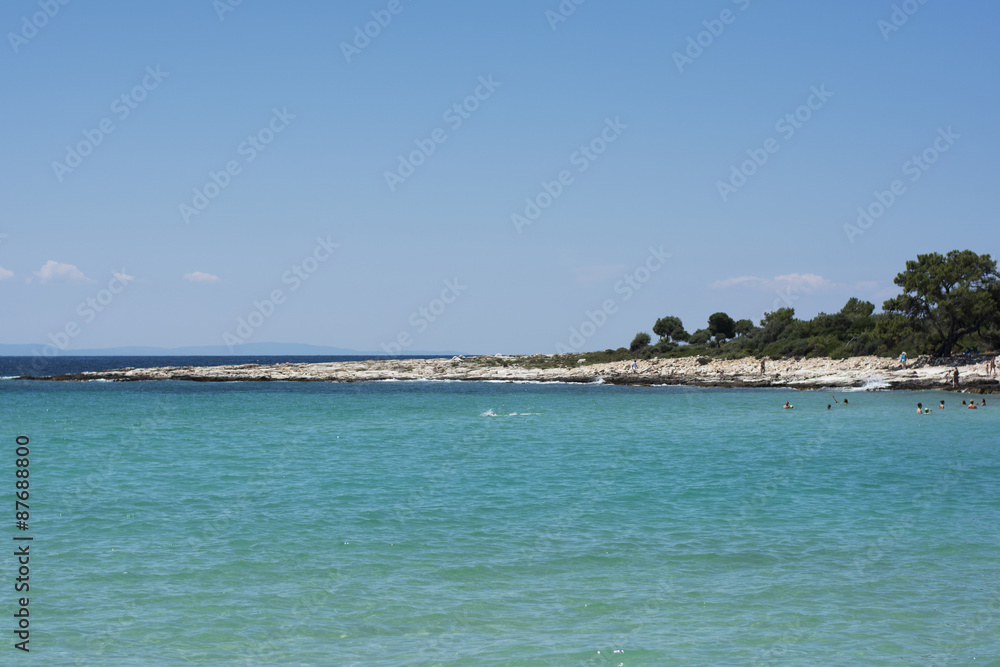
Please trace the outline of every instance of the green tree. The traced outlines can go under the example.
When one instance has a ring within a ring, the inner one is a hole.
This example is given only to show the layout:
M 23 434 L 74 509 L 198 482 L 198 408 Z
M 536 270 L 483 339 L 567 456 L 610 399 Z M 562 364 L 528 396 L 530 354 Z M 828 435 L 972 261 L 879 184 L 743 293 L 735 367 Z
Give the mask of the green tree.
M 752 320 L 748 319 L 742 319 L 735 322 L 734 331 L 737 336 L 747 336 L 754 328 Z
M 875 309 L 874 303 L 860 300 L 855 297 L 851 297 L 841 311 L 841 314 L 849 316 L 861 316 L 866 317 L 871 316 Z
M 930 335 L 938 355 L 948 356 L 962 335 L 976 334 L 1000 320 L 998 305 L 1000 301 L 1000 285 L 996 262 L 987 254 L 979 255 L 969 250 L 960 251 L 954 250 L 943 256 L 938 253 L 919 255 L 916 261 L 907 261 L 906 270 L 896 276 L 894 283 L 903 289 L 903 294 L 885 301 L 883 308 L 887 312 L 904 316 L 913 327 L 925 329 Z
M 689 335 L 684 329 L 682 322 L 678 317 L 672 316 L 666 316 L 657 320 L 653 327 L 653 333 L 657 335 L 662 340 L 665 338 L 674 341 L 688 341 Z
M 714 336 L 717 341 L 722 340 L 727 340 L 735 336 L 735 321 L 727 314 L 723 312 L 717 312 L 709 316 L 708 323 L 708 330 Z
M 913 334 L 913 330 L 908 320 L 904 316 L 894 313 L 887 313 L 878 317 L 873 330 L 873 336 L 882 346 L 882 352 L 892 354 L 900 351 L 904 343 L 908 341 Z
M 794 308 L 784 307 L 772 312 L 765 313 L 760 325 L 763 328 L 772 327 L 776 326 L 782 328 L 788 325 L 794 318 Z
M 638 352 L 650 345 L 651 341 L 651 337 L 648 333 L 640 332 L 634 338 L 630 345 L 629 350 L 631 352 Z
M 708 329 L 700 329 L 692 333 L 688 342 L 693 345 L 704 345 L 708 343 L 712 335 Z
M 769 342 L 774 340 L 785 331 L 794 320 L 794 308 L 784 307 L 772 312 L 765 313 L 764 317 L 761 321 L 760 326 L 763 331 L 764 338 Z

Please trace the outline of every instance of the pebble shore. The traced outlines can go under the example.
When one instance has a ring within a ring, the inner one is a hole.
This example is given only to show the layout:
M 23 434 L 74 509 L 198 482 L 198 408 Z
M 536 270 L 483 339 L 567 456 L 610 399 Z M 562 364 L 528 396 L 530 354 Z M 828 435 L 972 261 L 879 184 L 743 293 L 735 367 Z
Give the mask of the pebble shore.
M 60 381 L 135 381 L 176 380 L 205 382 L 272 381 L 360 382 L 377 381 L 450 380 L 473 381 L 606 383 L 624 385 L 681 385 L 707 387 L 779 387 L 799 389 L 848 388 L 925 390 L 930 389 L 951 389 L 954 369 L 959 369 L 959 389 L 982 393 L 1000 393 L 1000 383 L 986 371 L 986 358 L 957 357 L 952 359 L 914 358 L 903 368 L 897 359 L 878 357 L 857 357 L 845 359 L 810 358 L 766 360 L 763 374 L 758 357 L 733 360 L 694 358 L 640 360 L 633 371 L 631 362 L 581 363 L 573 367 L 538 367 L 552 364 L 554 358 L 544 356 L 497 355 L 486 357 L 460 357 L 433 359 L 378 360 L 298 364 L 259 365 L 255 364 L 196 367 L 127 368 L 47 377 L 25 377 L 20 379 Z

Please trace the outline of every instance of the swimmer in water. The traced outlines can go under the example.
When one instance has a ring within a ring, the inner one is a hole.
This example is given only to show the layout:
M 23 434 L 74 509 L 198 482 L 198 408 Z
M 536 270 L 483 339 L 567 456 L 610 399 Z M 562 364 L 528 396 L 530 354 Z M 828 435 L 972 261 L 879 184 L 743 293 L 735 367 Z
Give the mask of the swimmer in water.
M 918 414 L 924 414 L 922 403 L 918 402 Z
M 971 402 L 970 402 L 967 409 L 977 409 L 977 406 L 975 402 L 973 401 Z
M 942 400 L 941 399 L 939 406 L 939 410 L 943 410 L 945 406 L 945 402 Z
M 784 405 L 782 407 L 785 409 L 792 409 L 795 407 L 788 402 L 790 401 L 786 401 Z

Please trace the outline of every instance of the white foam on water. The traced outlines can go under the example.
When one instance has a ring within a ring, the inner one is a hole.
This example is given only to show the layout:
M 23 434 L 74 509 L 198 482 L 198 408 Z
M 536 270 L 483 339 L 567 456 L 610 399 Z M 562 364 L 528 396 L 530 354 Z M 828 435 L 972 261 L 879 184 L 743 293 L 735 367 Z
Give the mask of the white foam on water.
M 864 379 L 863 385 L 859 387 L 838 388 L 833 391 L 845 393 L 852 393 L 870 391 L 875 391 L 889 389 L 890 387 L 889 383 L 880 375 L 873 375 Z

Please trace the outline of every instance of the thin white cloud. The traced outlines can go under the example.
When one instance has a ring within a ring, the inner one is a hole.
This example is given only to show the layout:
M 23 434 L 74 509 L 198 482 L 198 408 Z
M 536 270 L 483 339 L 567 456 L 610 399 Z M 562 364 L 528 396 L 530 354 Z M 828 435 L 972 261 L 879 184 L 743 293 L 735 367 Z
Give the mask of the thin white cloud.
M 832 282 L 818 275 L 812 274 L 802 274 L 794 273 L 775 277 L 774 284 L 779 287 L 802 292 L 812 292 L 821 289 L 833 286 Z
M 198 283 L 217 283 L 221 280 L 218 276 L 200 271 L 193 271 L 195 272 L 188 273 L 183 276 L 183 279 L 189 282 Z
M 0 267 L 0 280 L 4 280 L 13 279 L 16 275 L 11 271 Z
M 49 260 L 43 265 L 39 271 L 33 272 L 35 277 L 42 283 L 61 281 L 68 282 L 95 282 L 82 273 L 75 265 L 62 263 L 53 260 Z M 28 282 L 32 282 L 33 279 L 29 277 Z
M 808 293 L 835 286 L 836 285 L 824 277 L 814 274 L 805 274 L 793 273 L 774 277 L 769 279 L 753 276 L 744 276 L 717 281 L 710 286 L 714 288 L 721 289 L 743 286 L 769 291 L 779 290 Z

